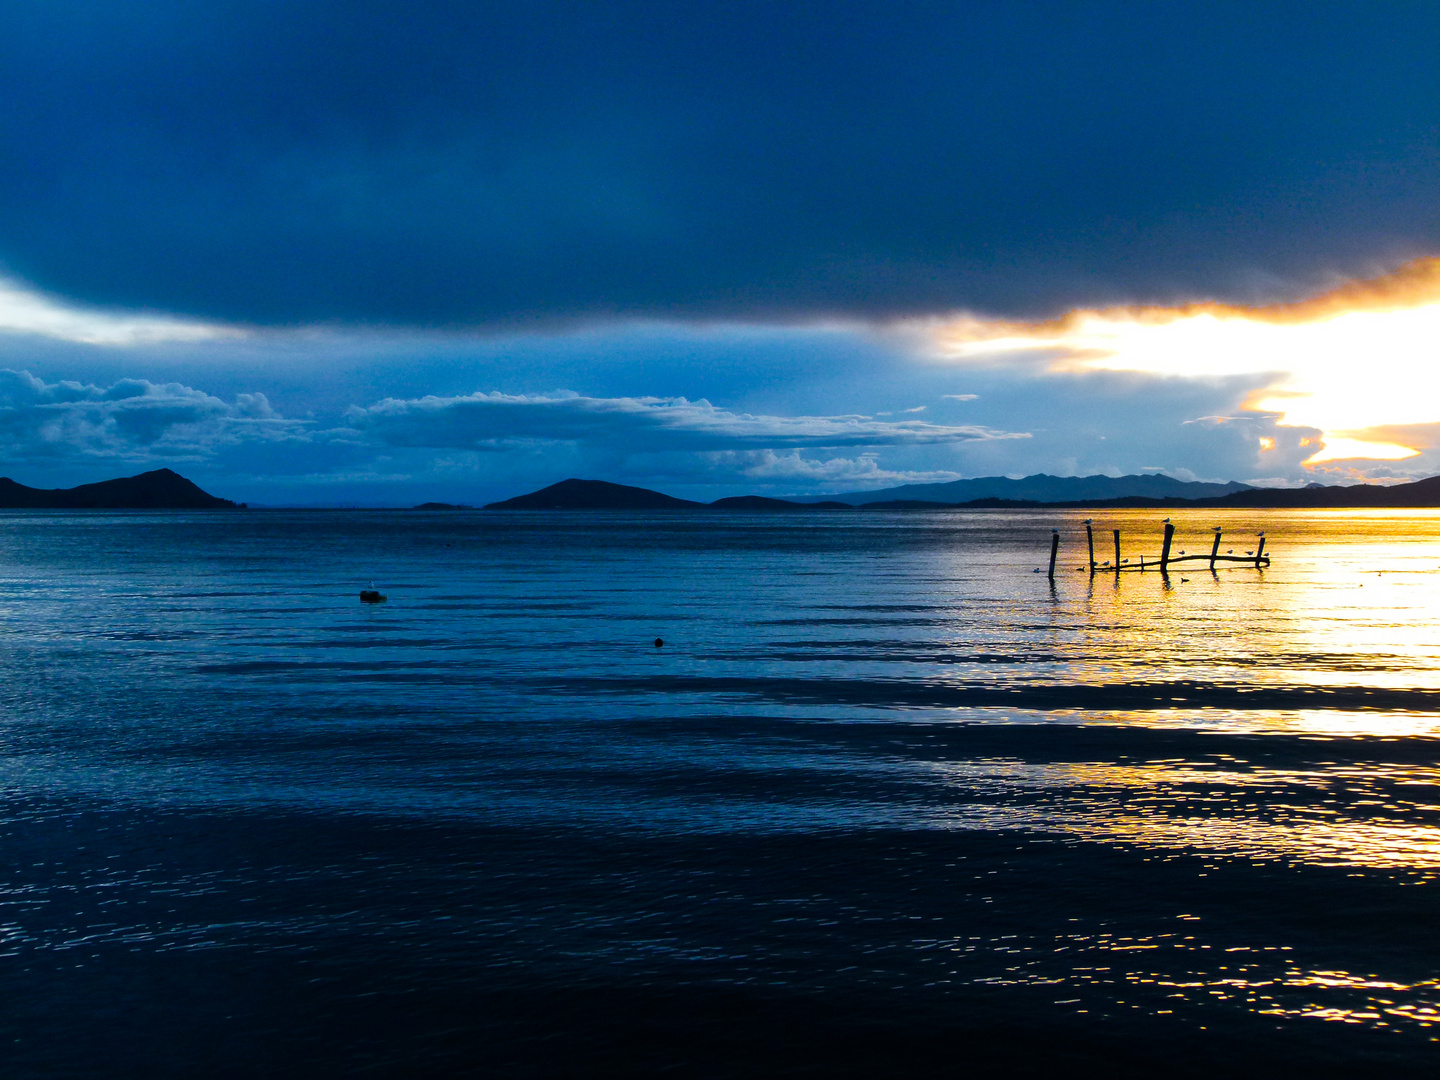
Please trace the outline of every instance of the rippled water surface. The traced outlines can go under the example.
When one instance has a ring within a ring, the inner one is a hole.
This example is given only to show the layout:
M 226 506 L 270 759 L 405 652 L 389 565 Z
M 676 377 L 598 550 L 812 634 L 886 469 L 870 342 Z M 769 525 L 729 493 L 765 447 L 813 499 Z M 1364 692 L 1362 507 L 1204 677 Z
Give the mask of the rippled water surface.
M 0 514 L 0 1058 L 15 1076 L 596 1074 L 1008 1072 L 1102 1065 L 1121 1073 L 1435 1071 L 1440 1019 L 1440 512 L 1179 511 L 1176 550 L 1247 552 L 1264 529 L 1272 566 L 1089 575 L 1080 513 L 951 513 L 674 514 L 442 513 Z M 1164 511 L 1121 511 L 1096 520 L 1098 559 L 1155 557 Z M 1052 525 L 1063 535 L 1055 583 L 1044 574 Z M 389 601 L 361 606 L 357 591 L 373 581 Z

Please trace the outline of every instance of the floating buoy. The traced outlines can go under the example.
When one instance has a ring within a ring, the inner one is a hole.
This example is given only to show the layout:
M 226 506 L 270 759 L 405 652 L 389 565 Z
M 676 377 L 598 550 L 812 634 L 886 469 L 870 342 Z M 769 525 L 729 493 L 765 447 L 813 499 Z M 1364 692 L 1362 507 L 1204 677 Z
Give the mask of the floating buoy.
M 365 589 L 360 591 L 360 601 L 363 603 L 381 603 L 386 602 L 387 598 L 385 595 L 374 589 Z
M 664 643 L 663 638 L 658 637 L 654 639 L 654 646 L 657 648 L 663 647 Z

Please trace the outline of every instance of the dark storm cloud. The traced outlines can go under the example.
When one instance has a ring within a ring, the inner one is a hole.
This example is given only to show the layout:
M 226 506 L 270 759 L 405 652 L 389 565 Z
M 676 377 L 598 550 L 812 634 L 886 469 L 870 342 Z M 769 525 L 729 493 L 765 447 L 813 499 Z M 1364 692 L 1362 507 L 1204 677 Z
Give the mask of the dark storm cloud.
M 13 0 L 0 13 L 0 261 L 19 277 L 78 300 L 260 323 L 316 321 L 477 324 L 628 314 L 734 317 L 918 313 L 965 307 L 1035 315 L 1069 303 L 1282 293 L 1440 247 L 1440 66 L 1433 63 L 1440 13 L 1433 5 L 797 3 L 446 3 Z

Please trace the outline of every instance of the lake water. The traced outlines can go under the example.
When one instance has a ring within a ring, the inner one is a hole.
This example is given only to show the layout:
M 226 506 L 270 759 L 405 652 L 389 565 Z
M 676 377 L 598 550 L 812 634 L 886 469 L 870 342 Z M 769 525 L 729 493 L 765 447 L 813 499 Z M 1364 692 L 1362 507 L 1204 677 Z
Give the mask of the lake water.
M 1212 525 L 1242 555 L 1265 529 L 1272 567 L 1089 576 L 1079 512 L 732 514 L 317 512 L 0 514 L 0 1076 L 901 1075 L 1107 1069 L 1117 1075 L 1434 1073 L 1440 1055 L 1440 512 L 1179 511 L 1177 549 L 1208 552 Z M 1157 555 L 1163 511 L 1121 511 L 1097 518 L 1102 559 L 1121 528 L 1126 558 Z M 1054 586 L 1044 574 L 1052 525 L 1064 538 Z M 389 602 L 361 606 L 357 593 L 373 581 Z

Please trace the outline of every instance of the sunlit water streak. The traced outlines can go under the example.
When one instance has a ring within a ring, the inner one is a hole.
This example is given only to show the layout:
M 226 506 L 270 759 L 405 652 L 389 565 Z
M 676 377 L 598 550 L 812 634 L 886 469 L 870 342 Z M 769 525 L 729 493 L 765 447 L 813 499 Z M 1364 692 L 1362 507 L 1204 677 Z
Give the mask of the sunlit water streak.
M 38 1073 L 65 1055 L 34 1026 L 86 994 L 45 958 L 66 956 L 122 988 L 134 1011 L 171 1015 L 153 983 L 185 967 L 179 956 L 294 956 L 327 972 L 389 970 L 383 993 L 547 993 L 549 988 L 721 987 L 814 995 L 859 1008 L 883 988 L 948 1021 L 975 1001 L 1024 1023 L 1164 1021 L 1222 1032 L 1250 1020 L 1303 1034 L 1318 1019 L 1400 1039 L 1401 1064 L 1424 1061 L 1440 1009 L 1434 893 L 1440 861 L 1440 513 L 1182 511 L 1177 549 L 1206 551 L 1214 524 L 1241 553 L 1265 529 L 1273 566 L 1122 575 L 1085 573 L 1079 513 L 700 515 L 332 513 L 0 515 L 0 832 L 15 855 L 0 890 L 1 977 L 25 992 L 17 1038 Z M 1158 514 L 1125 510 L 1096 523 L 1121 530 L 1127 558 L 1159 552 Z M 79 1044 L 71 1069 L 113 1073 L 114 1061 Z M 1065 540 L 1055 584 L 1042 574 L 1052 524 Z M 357 591 L 373 579 L 390 599 L 361 607 Z M 204 1053 L 180 1039 L 179 1070 L 197 1067 Z

